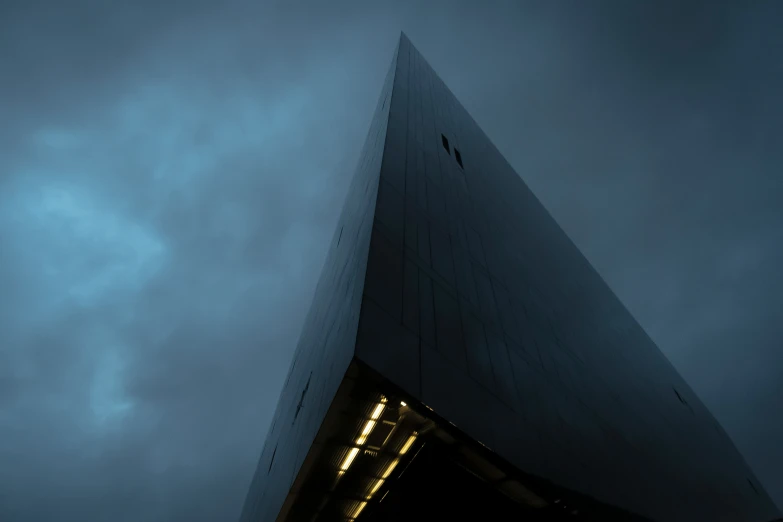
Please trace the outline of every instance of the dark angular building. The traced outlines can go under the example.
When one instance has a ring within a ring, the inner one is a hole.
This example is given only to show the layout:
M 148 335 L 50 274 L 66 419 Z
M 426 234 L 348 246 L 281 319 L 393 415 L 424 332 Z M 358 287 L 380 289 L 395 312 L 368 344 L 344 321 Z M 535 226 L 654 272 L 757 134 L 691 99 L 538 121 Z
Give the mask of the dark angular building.
M 546 520 L 766 522 L 781 515 L 720 425 L 404 35 L 396 51 L 349 191 L 241 517 L 241 522 L 302 521 Z

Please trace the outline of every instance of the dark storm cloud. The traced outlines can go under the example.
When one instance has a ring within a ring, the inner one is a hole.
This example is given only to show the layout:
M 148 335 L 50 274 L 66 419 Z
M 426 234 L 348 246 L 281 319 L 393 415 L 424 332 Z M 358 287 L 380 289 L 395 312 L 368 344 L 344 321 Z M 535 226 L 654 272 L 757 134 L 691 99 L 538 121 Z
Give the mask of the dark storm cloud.
M 0 521 L 229 520 L 238 515 L 352 169 L 400 29 L 404 29 L 509 159 L 722 421 L 780 504 L 783 499 L 782 456 L 775 441 L 783 438 L 783 426 L 769 414 L 783 399 L 780 385 L 783 296 L 780 158 L 781 76 L 776 3 L 759 4 L 752 10 L 715 4 L 499 2 L 344 3 L 274 2 L 4 2 L 0 8 L 0 289 Z

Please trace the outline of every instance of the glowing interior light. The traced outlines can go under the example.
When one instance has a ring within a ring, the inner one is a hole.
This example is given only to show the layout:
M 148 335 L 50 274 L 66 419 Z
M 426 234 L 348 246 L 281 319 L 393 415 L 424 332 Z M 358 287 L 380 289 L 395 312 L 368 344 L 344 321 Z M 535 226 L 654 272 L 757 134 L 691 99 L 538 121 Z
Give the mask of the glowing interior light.
M 387 479 L 391 474 L 398 464 L 399 463 L 399 459 L 393 459 L 389 464 L 381 475 L 382 479 Z
M 366 501 L 359 503 L 352 513 L 351 518 L 357 518 L 365 507 L 366 507 L 367 503 Z
M 359 452 L 359 448 L 352 448 L 346 456 L 340 466 L 340 470 L 345 471 L 348 469 Z
M 391 461 L 383 471 L 380 478 L 376 479 L 370 491 L 370 497 L 372 497 L 380 488 L 384 483 L 386 479 L 390 476 L 398 464 L 400 460 L 396 458 Z
M 370 497 L 372 497 L 380 488 L 383 484 L 384 483 L 384 479 L 376 479 L 374 482 L 372 487 L 370 491 Z
M 417 436 L 415 432 L 408 438 L 402 448 L 401 448 L 399 453 L 402 455 L 406 454 L 415 441 Z
M 378 491 L 385 481 L 392 473 L 399 463 L 399 458 L 396 458 L 391 461 L 383 471 L 380 478 L 375 480 L 370 491 L 370 498 Z M 400 451 L 400 455 L 406 454 L 410 449 L 417 437 L 417 433 L 415 431 L 406 441 Z
M 404 407 L 407 406 L 407 403 L 403 401 L 402 402 L 401 400 L 400 405 Z
M 365 444 L 370 434 L 376 425 L 384 409 L 385 405 L 386 399 L 382 397 L 382 402 L 376 405 L 371 414 L 370 420 L 366 421 L 360 434 L 356 441 L 357 446 Z
M 372 431 L 376 424 L 376 421 L 372 420 L 368 420 L 365 424 L 360 435 L 356 441 L 357 445 L 363 445 L 366 441 L 369 435 Z
M 380 417 L 385 405 L 383 404 L 385 403 L 380 403 L 378 404 L 377 404 L 371 415 L 371 419 L 376 420 Z

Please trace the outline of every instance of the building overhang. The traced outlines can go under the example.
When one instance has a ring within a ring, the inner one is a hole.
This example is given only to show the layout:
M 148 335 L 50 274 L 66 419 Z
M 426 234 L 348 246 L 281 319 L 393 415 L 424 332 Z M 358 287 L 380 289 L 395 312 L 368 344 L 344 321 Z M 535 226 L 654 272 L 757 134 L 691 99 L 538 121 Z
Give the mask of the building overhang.
M 380 521 L 393 520 L 403 516 L 405 520 L 431 520 L 433 516 L 453 517 L 453 513 L 475 512 L 487 520 L 516 520 L 523 514 L 526 520 L 645 520 L 640 517 L 609 507 L 527 474 L 513 467 L 480 443 L 468 437 L 426 405 L 397 388 L 361 362 L 355 359 L 349 368 L 277 517 L 277 522 L 320 521 L 325 522 Z

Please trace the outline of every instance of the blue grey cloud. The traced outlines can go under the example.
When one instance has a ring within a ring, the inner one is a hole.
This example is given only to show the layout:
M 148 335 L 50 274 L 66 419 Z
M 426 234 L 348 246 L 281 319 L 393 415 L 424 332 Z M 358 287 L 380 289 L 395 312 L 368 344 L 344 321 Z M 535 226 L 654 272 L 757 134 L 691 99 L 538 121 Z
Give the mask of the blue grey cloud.
M 783 223 L 780 149 L 783 75 L 778 59 L 780 7 L 759 3 L 750 8 L 664 1 L 632 7 L 628 2 L 342 2 L 140 2 L 9 0 L 0 7 L 0 518 L 13 522 L 229 520 L 238 515 L 381 84 L 400 30 L 406 32 L 719 418 L 780 505 L 783 501 L 782 422 L 771 413 L 783 400 L 780 314 L 783 310 Z

